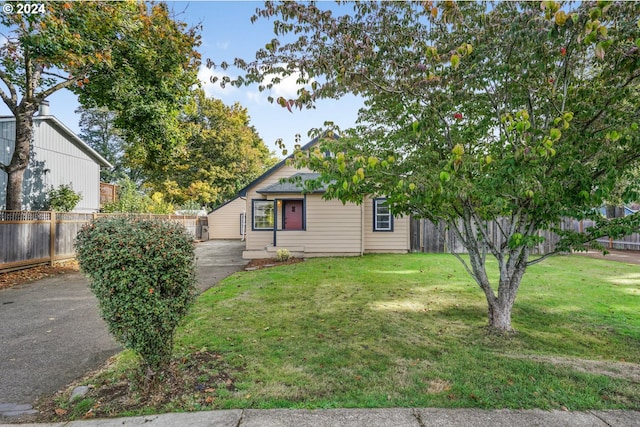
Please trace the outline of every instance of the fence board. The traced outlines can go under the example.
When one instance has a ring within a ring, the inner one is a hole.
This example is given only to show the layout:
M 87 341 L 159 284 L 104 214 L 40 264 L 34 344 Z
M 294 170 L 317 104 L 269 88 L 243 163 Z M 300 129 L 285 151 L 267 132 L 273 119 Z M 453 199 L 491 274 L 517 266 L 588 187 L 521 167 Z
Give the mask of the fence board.
M 89 213 L 62 213 L 19 211 L 0 211 L 0 272 L 28 266 L 46 263 L 52 263 L 57 260 L 73 258 L 75 254 L 74 241 L 77 234 L 83 225 L 98 217 L 134 216 L 151 219 L 175 221 L 181 223 L 190 234 L 196 239 L 200 238 L 203 228 L 197 216 L 143 214 L 145 215 Z M 53 243 L 51 237 L 52 231 L 54 238 Z
M 420 224 L 422 240 L 420 246 L 422 252 L 435 253 L 467 253 L 466 249 L 451 230 L 446 231 L 443 224 L 436 225 L 428 220 L 421 220 Z M 599 242 L 609 249 L 640 250 L 640 233 L 635 233 L 620 239 L 612 240 L 608 238 L 599 239 Z M 560 238 L 557 234 L 547 230 L 539 230 L 538 235 L 546 239 L 531 250 L 531 254 L 545 254 L 553 251 Z M 499 247 L 506 242 L 500 229 L 508 226 L 508 219 L 502 219 L 497 222 L 493 221 L 484 225 L 488 238 Z M 590 226 L 594 225 L 594 221 L 581 221 L 570 219 L 565 219 L 560 224 L 561 230 L 573 230 L 577 232 L 583 232 Z M 463 221 L 459 220 L 457 227 L 461 227 Z M 474 232 L 478 231 L 474 227 Z

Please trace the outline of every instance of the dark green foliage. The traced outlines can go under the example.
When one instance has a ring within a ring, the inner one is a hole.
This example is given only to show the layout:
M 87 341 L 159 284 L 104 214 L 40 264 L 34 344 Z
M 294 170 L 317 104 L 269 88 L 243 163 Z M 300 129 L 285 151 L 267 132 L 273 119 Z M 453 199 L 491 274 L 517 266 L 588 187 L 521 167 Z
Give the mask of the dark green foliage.
M 166 366 L 171 356 L 175 329 L 193 302 L 196 294 L 194 264 L 195 258 L 192 238 L 180 224 L 175 223 L 121 217 L 117 218 L 101 218 L 86 226 L 78 233 L 76 240 L 77 259 L 83 272 L 89 276 L 92 290 L 98 299 L 102 315 L 115 339 L 126 347 L 139 353 L 148 374 L 152 377 Z
M 72 185 L 63 184 L 56 188 L 52 187 L 47 191 L 47 209 L 52 211 L 63 212 L 70 212 L 75 208 L 82 198 L 81 194 L 74 191 Z

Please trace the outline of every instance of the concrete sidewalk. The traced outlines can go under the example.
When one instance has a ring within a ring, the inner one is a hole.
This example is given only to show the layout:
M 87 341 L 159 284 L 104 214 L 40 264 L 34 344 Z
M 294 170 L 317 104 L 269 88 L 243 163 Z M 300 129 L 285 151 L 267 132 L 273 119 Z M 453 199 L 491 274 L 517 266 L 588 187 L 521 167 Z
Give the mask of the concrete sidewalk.
M 579 412 L 528 410 L 500 410 L 452 409 L 430 409 L 392 408 L 390 409 L 342 409 L 320 410 L 288 410 L 284 409 L 264 410 L 233 410 L 185 413 L 173 413 L 151 416 L 110 419 L 101 419 L 52 424 L 23 424 L 19 426 L 85 427 L 134 426 L 157 427 L 187 426 L 200 427 L 340 427 L 346 426 L 367 427 L 445 427 L 463 426 L 484 427 L 512 427 L 529 426 L 552 427 L 560 426 L 573 427 L 629 427 L 640 426 L 640 411 L 593 411 Z M 17 426 L 14 424 L 0 424 L 6 427 Z

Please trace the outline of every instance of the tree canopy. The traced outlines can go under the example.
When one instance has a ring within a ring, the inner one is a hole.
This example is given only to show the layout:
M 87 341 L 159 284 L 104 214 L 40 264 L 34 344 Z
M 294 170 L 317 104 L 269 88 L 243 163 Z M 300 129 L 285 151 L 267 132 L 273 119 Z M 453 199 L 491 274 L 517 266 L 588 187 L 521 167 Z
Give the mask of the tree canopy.
M 137 145 L 139 162 L 160 164 L 171 156 L 172 149 L 181 144 L 176 138 L 177 118 L 180 107 L 187 98 L 191 86 L 197 82 L 196 72 L 200 57 L 195 48 L 199 43 L 198 28 L 187 29 L 185 24 L 172 19 L 166 5 L 131 2 L 89 1 L 68 2 L 42 1 L 42 13 L 18 13 L 17 2 L 6 2 L 14 7 L 14 12 L 0 15 L 0 24 L 7 28 L 6 41 L 0 48 L 0 77 L 5 87 L 0 92 L 0 97 L 16 118 L 16 133 L 14 154 L 9 164 L 0 164 L 0 169 L 8 175 L 6 207 L 11 210 L 21 209 L 23 175 L 29 161 L 34 115 L 42 101 L 59 90 L 69 89 L 79 94 L 81 103 L 86 107 L 105 106 L 117 113 L 116 122 Z
M 180 128 L 186 143 L 170 162 L 166 174 L 156 179 L 151 178 L 147 183 L 156 190 L 163 192 L 171 201 L 180 204 L 189 200 L 198 202 L 202 205 L 213 205 L 222 203 L 234 197 L 239 190 L 277 162 L 276 158 L 268 149 L 256 131 L 250 124 L 250 119 L 246 109 L 237 103 L 231 106 L 225 105 L 222 101 L 206 97 L 203 90 L 195 90 L 192 102 L 184 110 L 180 119 Z
M 275 100 L 283 107 L 310 107 L 320 98 L 339 98 L 347 92 L 362 96 L 365 102 L 355 129 L 340 130 L 341 139 L 329 139 L 311 153 L 296 152 L 293 163 L 322 172 L 322 181 L 330 185 L 324 197 L 360 202 L 365 194 L 386 197 L 392 212 L 420 217 L 443 223 L 458 236 L 470 255 L 460 259 L 486 296 L 490 328 L 499 332 L 512 331 L 511 310 L 526 267 L 544 258 L 530 258 L 532 248 L 540 242 L 538 230 L 556 230 L 562 237 L 555 250 L 585 249 L 585 243 L 597 247 L 596 238 L 606 235 L 614 237 L 640 229 L 640 215 L 604 222 L 594 210 L 610 197 L 618 184 L 640 161 L 640 28 L 640 3 L 634 2 L 481 2 L 363 2 L 332 8 L 320 8 L 326 4 L 287 2 L 265 4 L 252 19 L 273 19 L 275 37 L 252 60 L 236 59 L 235 65 L 246 72 L 233 85 L 257 83 L 267 90 L 273 83 L 267 77 L 297 74 L 304 85 L 296 98 Z M 598 225 L 581 234 L 556 227 L 564 217 L 596 219 Z M 501 242 L 493 243 L 485 233 L 485 222 L 499 219 Z M 496 258 L 500 279 L 491 281 L 486 255 Z M 631 197 L 638 185 L 625 187 L 623 197 Z M 336 154 L 332 160 L 323 156 L 326 151 Z M 308 182 L 309 189 L 321 183 Z
M 80 132 L 79 137 L 109 162 L 114 167 L 111 169 L 102 168 L 100 172 L 101 181 L 109 183 L 114 183 L 132 174 L 124 164 L 124 152 L 126 143 L 122 136 L 121 130 L 116 127 L 114 123 L 116 114 L 104 107 L 100 108 L 80 108 L 75 112 L 80 114 L 80 122 L 79 120 Z

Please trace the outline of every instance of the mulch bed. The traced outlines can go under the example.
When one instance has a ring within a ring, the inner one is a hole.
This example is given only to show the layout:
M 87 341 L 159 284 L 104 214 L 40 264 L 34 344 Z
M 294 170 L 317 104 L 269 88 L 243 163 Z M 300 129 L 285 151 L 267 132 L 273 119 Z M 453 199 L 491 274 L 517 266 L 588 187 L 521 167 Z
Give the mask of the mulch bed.
M 119 416 L 127 411 L 134 412 L 148 410 L 160 412 L 171 412 L 218 409 L 216 402 L 219 392 L 236 392 L 235 377 L 243 367 L 231 367 L 225 360 L 223 355 L 207 351 L 197 351 L 184 357 L 174 358 L 161 380 L 150 389 L 144 389 L 142 374 L 138 371 L 132 371 L 119 376 L 106 374 L 113 360 L 112 358 L 99 370 L 87 374 L 84 378 L 50 396 L 45 396 L 38 401 L 36 406 L 39 413 L 29 421 L 55 423 L 80 419 L 101 418 Z M 94 378 L 87 394 L 71 403 L 67 403 L 72 390 L 81 383 L 87 382 L 89 378 Z
M 77 261 L 73 260 L 62 263 L 59 263 L 54 266 L 46 265 L 37 266 L 19 270 L 4 273 L 0 273 L 0 289 L 8 288 L 19 284 L 23 284 L 42 279 L 47 277 L 79 271 L 79 267 Z
M 284 265 L 289 265 L 299 263 L 305 260 L 302 258 L 291 258 L 288 260 L 283 262 L 279 262 L 274 259 L 256 259 L 252 260 L 246 265 L 245 270 L 257 270 L 272 267 Z

